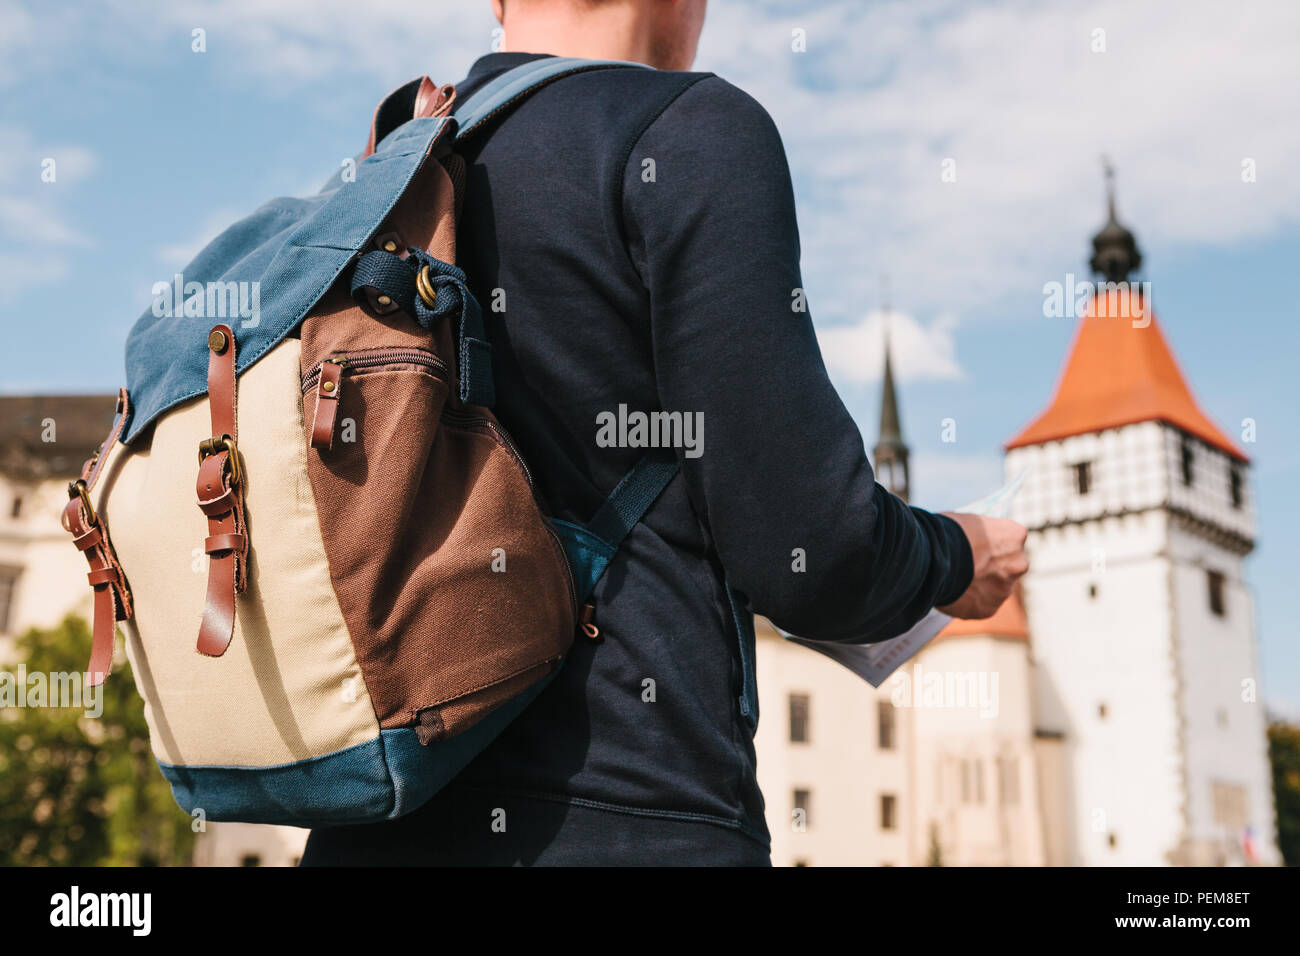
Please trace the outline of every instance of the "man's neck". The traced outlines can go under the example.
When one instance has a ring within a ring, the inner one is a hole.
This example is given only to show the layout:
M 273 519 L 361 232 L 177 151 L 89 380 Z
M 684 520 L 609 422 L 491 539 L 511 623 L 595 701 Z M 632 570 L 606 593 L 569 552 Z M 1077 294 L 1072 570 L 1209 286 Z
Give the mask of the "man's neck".
M 641 8 L 635 5 L 613 3 L 594 6 L 583 12 L 577 12 L 567 5 L 538 5 L 537 10 L 527 6 L 512 14 L 510 4 L 506 6 L 502 52 L 521 52 L 553 54 L 557 56 L 631 61 L 656 66 L 655 53 L 647 39 L 651 32 L 641 22 Z

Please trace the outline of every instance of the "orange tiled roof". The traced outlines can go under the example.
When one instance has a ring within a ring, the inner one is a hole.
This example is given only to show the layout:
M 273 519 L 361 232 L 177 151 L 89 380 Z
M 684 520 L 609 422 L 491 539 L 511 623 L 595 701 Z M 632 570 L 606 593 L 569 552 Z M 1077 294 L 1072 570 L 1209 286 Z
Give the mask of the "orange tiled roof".
M 1134 328 L 1133 319 L 1141 315 L 1141 294 L 1134 291 L 1132 304 L 1126 290 L 1114 295 L 1103 293 L 1094 298 L 1080 324 L 1053 399 L 1048 408 L 1004 446 L 1008 449 L 1150 420 L 1168 422 L 1245 463 L 1249 460 L 1243 451 L 1204 414 L 1193 397 L 1153 313 L 1146 327 Z
M 990 618 L 978 620 L 954 619 L 933 639 L 936 641 L 951 637 L 974 636 L 988 636 L 1024 640 L 1028 640 L 1029 634 L 1026 616 L 1017 593 L 1013 593 Z

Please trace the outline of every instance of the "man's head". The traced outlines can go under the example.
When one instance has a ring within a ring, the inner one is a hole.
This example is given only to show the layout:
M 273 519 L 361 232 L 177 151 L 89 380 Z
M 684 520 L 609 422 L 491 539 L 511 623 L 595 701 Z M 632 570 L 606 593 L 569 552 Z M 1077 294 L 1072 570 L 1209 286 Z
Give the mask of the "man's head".
M 633 60 L 662 69 L 687 70 L 693 63 L 704 21 L 707 0 L 492 0 L 494 13 L 505 29 L 504 50 L 589 58 Z

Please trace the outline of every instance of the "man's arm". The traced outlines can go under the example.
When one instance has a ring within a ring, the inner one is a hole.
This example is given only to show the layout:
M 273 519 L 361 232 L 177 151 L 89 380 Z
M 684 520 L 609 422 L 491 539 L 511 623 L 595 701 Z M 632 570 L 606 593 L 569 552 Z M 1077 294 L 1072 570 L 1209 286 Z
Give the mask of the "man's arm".
M 629 251 L 649 290 L 652 308 L 652 336 L 660 403 L 663 410 L 703 414 L 704 453 L 682 464 L 690 495 L 710 534 L 732 585 L 781 628 L 811 639 L 867 642 L 888 638 L 906 629 L 934 606 L 955 603 L 972 582 L 973 553 L 961 526 L 949 518 L 909 507 L 875 483 L 859 430 L 828 379 L 809 315 L 791 308 L 801 287 L 798 232 L 789 173 L 780 137 L 766 112 L 753 98 L 715 77 L 691 86 L 665 109 L 634 145 L 625 170 L 623 208 Z M 655 160 L 655 182 L 644 182 L 641 173 L 645 159 Z

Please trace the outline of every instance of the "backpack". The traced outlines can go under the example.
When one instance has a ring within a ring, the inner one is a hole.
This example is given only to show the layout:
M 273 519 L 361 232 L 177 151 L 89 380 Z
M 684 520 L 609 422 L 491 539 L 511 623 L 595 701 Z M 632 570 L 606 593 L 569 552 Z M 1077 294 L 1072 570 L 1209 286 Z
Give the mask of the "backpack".
M 578 72 L 638 64 L 553 58 L 529 62 L 497 78 L 458 106 L 454 90 L 422 78 L 395 90 L 376 110 L 366 152 L 311 198 L 275 199 L 221 233 L 173 281 L 154 287 L 155 302 L 127 336 L 124 387 L 111 434 L 71 486 L 62 522 L 88 560 L 94 597 L 94 635 L 86 681 L 97 686 L 111 670 L 116 621 L 124 623 L 127 653 L 144 704 L 153 753 L 181 808 L 209 819 L 313 827 L 396 819 L 425 803 L 511 722 L 555 676 L 578 632 L 599 641 L 590 594 L 622 541 L 678 471 L 675 455 L 657 449 L 636 465 L 585 527 L 544 516 L 526 464 L 493 413 L 491 353 L 481 311 L 455 262 L 455 233 L 466 169 L 455 149 L 542 85 Z

